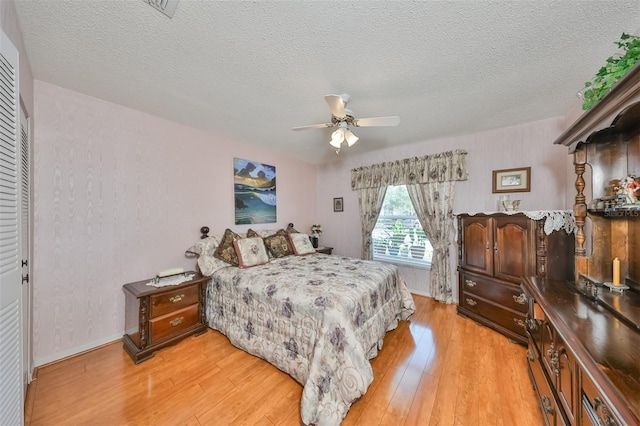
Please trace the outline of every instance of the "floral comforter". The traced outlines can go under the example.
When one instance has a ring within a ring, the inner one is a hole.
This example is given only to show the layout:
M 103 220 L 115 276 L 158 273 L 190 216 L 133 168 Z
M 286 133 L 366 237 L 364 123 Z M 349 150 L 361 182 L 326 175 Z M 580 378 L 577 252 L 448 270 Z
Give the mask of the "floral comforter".
M 387 264 L 344 257 L 315 254 L 308 256 L 292 256 L 273 260 L 268 264 L 246 269 L 227 267 L 214 272 L 208 289 L 207 316 L 210 327 L 224 333 L 235 346 L 264 359 L 291 376 L 304 386 L 301 404 L 301 417 L 305 424 L 327 425 L 339 424 L 347 413 L 352 403 L 365 393 L 374 378 L 369 360 L 377 355 L 386 332 L 396 328 L 399 319 L 406 320 L 415 310 L 415 304 L 395 266 Z

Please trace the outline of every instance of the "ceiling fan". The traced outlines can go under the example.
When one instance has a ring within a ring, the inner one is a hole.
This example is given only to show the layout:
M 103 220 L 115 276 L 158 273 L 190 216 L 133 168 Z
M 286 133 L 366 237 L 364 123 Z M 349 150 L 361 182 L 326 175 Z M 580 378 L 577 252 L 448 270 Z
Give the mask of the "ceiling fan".
M 360 139 L 351 131 L 350 126 L 357 127 L 397 126 L 401 119 L 397 116 L 363 118 L 359 119 L 355 118 L 353 112 L 345 107 L 352 97 L 348 94 L 334 95 L 325 95 L 325 99 L 332 113 L 331 122 L 326 123 L 302 126 L 292 128 L 292 130 L 303 130 L 319 128 L 337 128 L 332 134 L 330 143 L 336 150 L 336 154 L 339 154 L 340 148 L 344 141 L 350 147 Z

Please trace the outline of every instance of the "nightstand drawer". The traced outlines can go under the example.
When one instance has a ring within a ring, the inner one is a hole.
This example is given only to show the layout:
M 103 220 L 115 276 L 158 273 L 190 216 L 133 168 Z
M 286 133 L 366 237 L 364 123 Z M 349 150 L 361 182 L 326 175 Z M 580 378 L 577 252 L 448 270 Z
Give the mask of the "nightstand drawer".
M 158 343 L 177 334 L 179 334 L 184 330 L 197 324 L 198 324 L 198 303 L 195 304 L 160 317 L 153 319 L 149 322 L 150 338 L 152 344 Z
M 177 289 L 173 291 L 150 296 L 150 318 L 156 318 L 166 314 L 191 305 L 198 302 L 199 295 L 198 294 L 199 289 L 198 285 L 193 285 L 186 288 Z

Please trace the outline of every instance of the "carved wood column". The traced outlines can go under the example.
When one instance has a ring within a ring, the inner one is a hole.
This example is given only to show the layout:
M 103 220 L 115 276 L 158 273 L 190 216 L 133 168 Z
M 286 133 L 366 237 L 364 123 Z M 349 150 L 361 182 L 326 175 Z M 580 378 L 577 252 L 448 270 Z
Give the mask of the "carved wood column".
M 586 144 L 579 144 L 574 153 L 574 167 L 577 178 L 576 177 L 575 185 L 577 192 L 575 199 L 574 209 L 574 213 L 576 224 L 576 247 L 575 251 L 576 261 L 576 271 L 575 278 L 577 280 L 580 273 L 588 274 L 588 259 L 586 256 L 586 249 L 584 245 L 586 238 L 584 229 L 587 213 L 586 198 L 584 194 L 585 182 L 583 175 L 585 171 L 587 158 Z

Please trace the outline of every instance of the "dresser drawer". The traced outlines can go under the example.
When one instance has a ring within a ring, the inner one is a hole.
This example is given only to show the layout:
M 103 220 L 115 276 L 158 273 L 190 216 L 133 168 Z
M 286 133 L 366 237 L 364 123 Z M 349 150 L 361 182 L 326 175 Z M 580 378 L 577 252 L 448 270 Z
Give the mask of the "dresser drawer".
M 172 291 L 150 296 L 150 318 L 156 318 L 166 314 L 191 305 L 198 302 L 199 298 L 199 285 L 192 285 L 192 286 L 180 288 Z
M 149 323 L 150 343 L 155 344 L 172 337 L 193 326 L 198 324 L 199 304 L 195 302 L 195 304 L 160 317 L 150 320 Z
M 471 293 L 484 299 L 490 300 L 498 304 L 526 314 L 528 307 L 528 300 L 526 296 L 519 287 L 505 284 L 480 276 L 462 272 L 460 278 L 463 291 Z
M 465 309 L 482 317 L 497 325 L 507 329 L 523 337 L 526 337 L 525 330 L 525 314 L 507 309 L 478 297 L 474 293 L 463 292 L 460 302 Z
M 582 386 L 581 393 L 582 419 L 584 425 L 592 425 L 597 426 L 602 425 L 613 426 L 622 424 L 612 410 L 608 402 L 598 390 L 593 382 L 588 375 L 582 372 L 581 382 Z
M 535 355 L 534 349 L 530 345 L 527 355 L 529 373 L 538 397 L 539 404 L 544 416 L 545 425 L 549 426 L 562 425 L 564 424 L 563 418 L 560 412 L 556 401 L 550 386 L 540 364 L 538 359 Z

